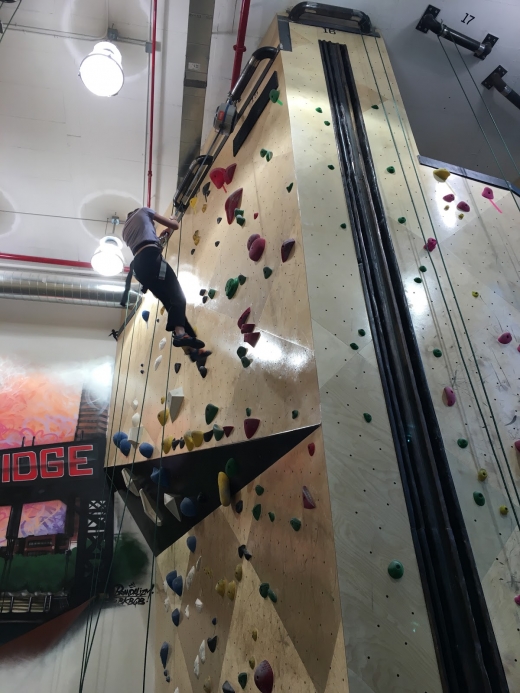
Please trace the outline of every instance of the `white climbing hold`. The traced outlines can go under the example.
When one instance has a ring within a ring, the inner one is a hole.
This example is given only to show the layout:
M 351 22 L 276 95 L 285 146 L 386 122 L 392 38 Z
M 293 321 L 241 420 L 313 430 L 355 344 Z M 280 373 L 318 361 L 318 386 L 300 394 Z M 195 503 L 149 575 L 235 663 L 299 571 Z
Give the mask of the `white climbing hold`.
M 159 348 L 160 350 L 164 349 L 165 346 L 167 342 L 166 338 L 162 338 L 159 343 Z
M 197 571 L 201 570 L 200 569 L 202 557 L 200 556 L 197 560 L 196 564 L 195 566 Z
M 173 423 L 178 415 L 182 405 L 184 398 L 183 388 L 180 387 L 173 390 L 168 391 L 167 400 L 167 406 L 170 411 L 170 418 Z
M 164 601 L 165 609 L 167 611 L 169 611 L 170 606 L 170 602 L 168 597 L 166 597 Z M 164 585 L 165 585 L 165 589 L 167 588 L 167 584 L 165 580 Z
M 124 482 L 126 486 L 135 496 L 139 496 L 139 490 L 136 484 L 137 477 L 128 470 L 123 468 L 122 473 L 122 477 Z
M 180 693 L 179 688 L 177 687 L 174 692 L 175 693 Z
M 200 599 L 197 598 L 195 602 L 195 606 L 199 614 L 200 613 L 201 613 L 203 606 L 203 604 Z
M 131 405 L 134 410 L 136 410 L 138 406 L 138 400 L 136 399 L 135 398 L 131 404 Z
M 157 357 L 154 363 L 154 370 L 157 370 L 162 360 L 162 355 L 161 355 Z
M 188 573 L 185 580 L 185 586 L 187 590 L 189 590 L 192 584 L 195 574 L 195 568 L 193 565 L 192 567 Z
M 189 611 L 189 605 L 187 605 L 185 609 L 185 615 L 187 619 L 188 617 L 188 620 L 190 616 Z
M 200 672 L 200 664 L 199 655 L 197 655 L 194 662 L 194 673 L 197 678 L 199 678 Z
M 140 422 L 141 417 L 140 413 L 135 413 L 132 417 L 131 422 L 132 420 L 132 426 L 134 427 L 138 427 Z
M 182 496 L 178 495 L 171 495 L 164 492 L 164 505 L 172 514 L 178 521 L 181 521 L 180 504 L 182 500 Z
M 142 426 L 138 426 L 136 427 L 131 427 L 128 434 L 128 439 L 132 444 L 136 445 L 142 442 L 145 437 L 149 437 L 144 427 Z
M 141 499 L 144 512 L 152 522 L 156 523 L 158 527 L 162 526 L 162 519 L 156 507 L 154 502 L 144 489 L 140 489 L 139 492 Z
M 199 653 L 201 663 L 205 663 L 206 659 L 206 655 L 205 640 L 203 640 L 199 648 Z

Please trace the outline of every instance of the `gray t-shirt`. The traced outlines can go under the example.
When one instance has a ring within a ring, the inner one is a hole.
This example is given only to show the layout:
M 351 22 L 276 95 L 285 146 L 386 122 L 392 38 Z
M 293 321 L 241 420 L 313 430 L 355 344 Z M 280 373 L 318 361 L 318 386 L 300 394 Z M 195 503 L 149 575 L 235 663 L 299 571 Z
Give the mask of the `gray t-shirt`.
M 144 206 L 134 213 L 124 224 L 122 235 L 124 241 L 130 248 L 134 254 L 137 247 L 144 242 L 154 243 L 158 244 L 159 242 L 153 221 L 154 210 Z

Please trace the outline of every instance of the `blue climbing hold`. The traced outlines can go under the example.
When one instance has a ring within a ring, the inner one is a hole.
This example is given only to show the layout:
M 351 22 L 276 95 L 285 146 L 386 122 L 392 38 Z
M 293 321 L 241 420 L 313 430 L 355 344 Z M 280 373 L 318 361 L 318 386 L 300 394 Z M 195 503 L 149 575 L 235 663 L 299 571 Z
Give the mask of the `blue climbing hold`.
M 156 484 L 163 487 L 168 487 L 170 479 L 169 478 L 169 474 L 167 469 L 163 467 L 159 468 L 154 467 L 154 468 L 150 476 L 151 481 Z
M 146 443 L 141 443 L 139 447 L 139 450 L 142 455 L 148 459 L 152 457 L 154 451 L 154 447 L 149 443 L 144 442 Z
M 193 535 L 192 535 L 187 538 L 186 542 L 189 549 L 192 553 L 194 553 L 196 549 L 197 541 L 195 536 Z
M 160 658 L 164 669 L 165 667 L 166 669 L 166 665 L 169 652 L 169 645 L 166 641 L 161 645 L 160 652 Z
M 174 579 L 172 583 L 171 588 L 179 597 L 181 597 L 183 592 L 183 580 L 182 576 L 179 575 Z
M 172 587 L 173 582 L 177 577 L 177 571 L 173 570 L 166 575 L 166 582 L 171 589 Z
M 191 499 L 186 497 L 181 502 L 180 507 L 181 513 L 187 517 L 195 517 L 197 513 L 197 506 L 195 502 Z
M 113 441 L 116 446 L 119 447 L 122 441 L 127 439 L 129 437 L 126 433 L 119 431 L 120 432 L 116 432 L 113 436 Z
M 126 438 L 121 441 L 121 442 L 119 446 L 120 451 L 126 456 L 128 456 L 131 450 L 131 445 L 130 441 Z
M 147 322 L 148 322 L 149 316 L 150 316 L 150 312 L 147 310 L 143 310 L 141 314 L 144 321 Z
M 178 627 L 179 626 L 180 618 L 180 612 L 178 608 L 176 608 L 172 613 L 171 617 L 174 624 L 174 625 Z

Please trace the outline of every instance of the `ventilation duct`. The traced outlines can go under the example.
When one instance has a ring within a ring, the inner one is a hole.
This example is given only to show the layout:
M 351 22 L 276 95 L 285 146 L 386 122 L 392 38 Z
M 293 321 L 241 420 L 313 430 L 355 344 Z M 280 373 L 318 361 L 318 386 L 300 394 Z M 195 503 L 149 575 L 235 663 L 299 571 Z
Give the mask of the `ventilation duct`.
M 8 270 L 0 268 L 0 298 L 5 298 L 104 307 L 112 307 L 121 310 L 120 302 L 124 289 L 124 282 L 94 276 L 67 274 L 53 274 L 41 271 L 37 272 L 22 270 Z M 137 291 L 130 291 L 129 298 L 129 311 L 135 306 L 138 296 Z

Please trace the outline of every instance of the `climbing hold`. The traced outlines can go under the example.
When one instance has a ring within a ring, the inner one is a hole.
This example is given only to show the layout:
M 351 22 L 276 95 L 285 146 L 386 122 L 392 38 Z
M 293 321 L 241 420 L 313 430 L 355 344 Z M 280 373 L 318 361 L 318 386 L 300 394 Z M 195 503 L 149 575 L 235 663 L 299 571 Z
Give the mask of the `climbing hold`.
M 475 298 L 479 297 L 479 293 L 477 291 L 473 291 L 472 294 L 473 297 Z
M 162 355 L 159 355 L 156 359 L 154 363 L 154 370 L 157 370 L 159 366 L 162 361 Z
M 212 299 L 214 298 L 216 294 L 216 290 L 215 289 L 211 289 L 208 291 L 208 295 L 210 299 Z
M 160 658 L 164 669 L 166 668 L 167 660 L 169 652 L 169 645 L 166 641 L 161 645 L 160 652 Z
M 223 693 L 235 693 L 235 690 L 232 686 L 228 681 L 225 681 L 223 685 L 222 684 L 222 689 Z
M 296 410 L 292 410 L 292 419 L 294 419 L 298 418 L 299 414 L 299 411 L 295 409 Z
M 134 399 L 131 404 L 131 405 L 135 412 L 136 408 L 137 410 L 138 404 L 139 404 L 137 399 Z
M 442 197 L 442 199 L 447 202 L 453 202 L 455 198 L 455 195 L 451 193 L 446 195 Z
M 166 407 L 158 413 L 157 416 L 159 423 L 164 427 L 168 420 L 170 413 L 170 409 Z
M 226 507 L 230 505 L 231 501 L 229 478 L 224 472 L 219 472 L 218 477 L 218 485 L 220 501 L 222 506 Z
M 293 528 L 295 531 L 299 531 L 301 527 L 301 520 L 300 520 L 297 518 L 293 517 L 292 519 L 291 517 L 290 523 Z
M 251 332 L 253 333 L 248 333 L 244 334 L 244 341 L 254 348 L 256 345 L 262 333 L 258 332 Z
M 251 560 L 252 556 L 252 555 L 245 544 L 239 546 L 238 551 L 239 557 L 241 558 L 245 557 L 247 561 Z
M 283 264 L 288 260 L 292 250 L 295 245 L 295 240 L 291 238 L 283 241 L 281 248 L 281 257 Z
M 422 272 L 426 272 L 427 270 L 427 269 L 424 265 L 420 265 L 422 266 L 419 266 L 419 270 Z
M 203 304 L 205 304 L 208 300 L 208 296 L 204 296 L 202 300 Z
M 248 417 L 251 416 L 252 411 L 251 408 L 247 407 L 246 410 L 246 414 Z
M 468 213 L 470 210 L 470 206 L 464 201 L 460 201 L 457 205 L 457 209 L 463 212 Z
M 391 577 L 395 579 L 401 579 L 404 573 L 404 568 L 401 562 L 396 560 L 392 560 L 388 567 L 388 572 Z
M 434 349 L 432 353 L 436 358 L 440 358 L 442 356 L 442 352 L 441 350 L 436 348 L 437 349 Z
M 275 518 L 275 515 L 272 511 L 268 512 L 268 516 L 271 522 L 274 522 Z
M 363 337 L 364 335 L 365 337 L 366 333 L 364 329 L 359 329 L 358 332 L 359 335 Z
M 191 451 L 195 448 L 194 442 L 192 437 L 192 433 L 193 432 L 189 431 L 184 434 L 184 441 L 187 447 L 188 451 L 192 452 Z
M 259 588 L 259 592 L 261 596 L 265 599 L 267 598 L 269 589 L 269 583 L 262 583 Z
M 247 681 L 248 677 L 247 673 L 243 672 L 238 675 L 238 681 L 242 689 L 245 689 L 246 684 L 247 686 Z
M 212 620 L 212 624 L 215 625 L 217 624 L 217 619 L 215 616 Z
M 314 110 L 316 110 L 316 112 L 321 113 L 323 112 L 321 108 L 322 107 L 318 107 Z
M 251 311 L 251 308 L 247 308 L 241 315 L 238 320 L 236 325 L 240 328 L 246 323 Z
M 309 455 L 312 457 L 314 455 L 315 451 L 315 444 L 316 443 L 312 442 L 308 444 L 308 449 Z
M 225 172 L 223 168 L 215 168 L 210 171 L 209 176 L 211 181 L 215 186 L 218 189 L 224 188 L 224 191 L 227 192 L 225 185 Z
M 194 208 L 196 205 L 197 201 L 197 197 L 195 196 L 196 197 L 192 197 L 189 202 L 190 206 L 190 207 Z
M 247 323 L 243 325 L 242 324 L 241 331 L 242 334 L 251 333 L 254 331 L 255 325 L 254 323 Z
M 340 226 L 340 228 L 345 229 L 347 228 L 347 224 L 345 223 L 341 223 Z
M 266 243 L 265 239 L 260 237 L 259 235 L 255 234 L 256 238 L 255 237 L 249 246 L 249 241 L 248 239 L 249 257 L 250 259 L 256 262 L 261 258 L 265 249 Z M 251 235 L 250 239 L 254 237 Z
M 286 191 L 290 193 L 292 191 L 294 183 L 292 182 L 287 186 L 286 187 Z
M 217 219 L 217 224 L 220 224 L 222 220 L 221 216 L 220 218 L 219 216 Z M 219 243 L 217 240 L 216 245 L 220 244 Z
M 228 166 L 225 170 L 224 175 L 225 182 L 226 184 L 230 184 L 233 180 L 237 165 L 238 164 L 234 163 Z
M 446 211 L 450 209 L 450 206 L 449 205 L 445 205 L 444 210 Z
M 203 690 L 204 688 L 205 693 L 211 693 L 212 689 L 212 682 L 210 677 L 208 677 L 205 681 L 203 685 Z
M 180 597 L 182 596 L 183 590 L 183 580 L 182 576 L 178 575 L 173 581 L 171 587 L 172 590 Z
M 462 213 L 461 212 L 458 216 L 459 219 L 463 219 L 464 218 L 464 214 Z
M 239 215 L 237 216 L 236 217 L 236 221 L 240 226 L 244 226 L 246 221 L 244 217 Z
M 263 660 L 257 667 L 254 676 L 254 680 L 257 687 L 261 693 L 272 693 L 274 682 L 274 674 L 271 666 L 267 660 Z
M 254 656 L 253 656 L 249 658 L 248 662 L 251 669 L 254 669 L 256 664 L 256 661 Z
M 196 549 L 197 541 L 195 535 L 191 535 L 187 537 L 186 542 L 188 548 L 189 548 L 190 552 L 194 553 Z
M 372 105 L 371 108 L 377 110 L 379 109 L 379 106 L 377 105 Z
M 350 343 L 350 347 L 354 350 L 358 350 L 359 348 L 359 346 L 355 343 Z
M 419 277 L 415 277 L 417 278 L 414 278 L 414 282 L 417 283 L 422 283 L 423 279 Z
M 225 426 L 223 427 L 226 437 L 229 437 L 234 429 L 234 426 Z
M 502 344 L 508 344 L 512 341 L 512 337 L 511 333 L 507 332 L 504 332 L 498 339 L 498 341 Z
M 326 126 L 330 126 L 330 121 L 325 120 L 324 123 Z
M 240 208 L 242 197 L 243 189 L 241 188 L 231 194 L 226 200 L 225 204 L 225 208 L 228 224 L 232 224 L 235 217 L 235 209 Z
M 216 424 L 214 424 L 213 429 L 213 433 L 216 441 L 219 441 L 223 438 L 224 434 L 224 430 Z
M 198 368 L 199 373 L 203 379 L 204 378 L 205 378 L 207 374 L 207 369 L 205 366 L 201 366 L 199 367 Z
M 125 438 L 125 439 L 121 440 L 121 442 L 119 446 L 120 451 L 126 456 L 128 456 L 131 450 L 131 444 L 129 440 Z
M 267 162 L 270 162 L 272 160 L 273 156 L 273 155 L 272 151 L 267 151 L 267 152 L 265 157 Z
M 255 487 L 255 491 L 258 496 L 264 495 L 263 494 L 265 490 L 264 487 L 259 484 L 258 483 Z
M 171 616 L 172 620 L 173 624 L 178 627 L 179 626 L 180 618 L 180 612 L 178 608 L 177 608 L 172 612 Z
M 275 592 L 271 589 L 268 590 L 268 595 L 272 602 L 275 603 L 277 602 L 277 596 Z
M 152 457 L 154 451 L 154 447 L 149 443 L 144 442 L 146 443 L 141 443 L 139 447 L 139 451 L 142 455 L 148 459 Z
M 185 442 L 183 438 L 179 440 L 179 444 L 181 450 L 182 449 L 185 447 Z
M 243 510 L 243 502 L 244 501 L 240 500 L 235 504 L 235 510 L 239 515 Z
M 203 606 L 203 604 L 201 600 L 197 598 L 195 601 L 195 606 L 198 613 L 201 613 Z
M 482 468 L 478 472 L 478 476 L 477 474 L 478 480 L 482 482 L 486 480 L 488 476 L 488 474 L 487 470 Z
M 432 172 L 434 177 L 434 178 L 440 182 L 445 182 L 447 179 L 451 174 L 446 168 L 438 168 L 440 169 L 436 169 Z
M 237 355 L 241 358 L 247 354 L 247 348 L 243 346 L 239 346 L 237 350 Z
M 264 267 L 263 270 L 263 274 L 265 279 L 269 278 L 272 274 L 272 269 L 268 267 Z
M 466 439 L 460 438 L 457 441 L 457 445 L 461 448 L 463 449 L 468 447 L 468 442 Z
M 484 495 L 480 492 L 475 492 L 474 491 L 473 496 L 475 503 L 479 506 L 483 506 L 485 503 L 485 499 Z
M 370 423 L 372 420 L 372 416 L 370 414 L 366 413 L 364 413 L 363 416 L 366 422 Z
M 243 576 L 243 572 L 242 565 L 240 564 L 238 564 L 235 569 L 235 576 L 236 580 L 240 582 L 241 581 Z
M 255 504 L 252 510 L 253 517 L 258 521 L 260 519 L 262 507 L 261 504 Z
M 150 313 L 150 311 L 148 310 L 143 310 L 141 314 L 143 320 L 147 323 L 149 319 Z
M 252 630 L 252 637 L 255 642 L 257 641 L 258 637 L 258 631 L 256 628 Z
M 238 277 L 239 284 L 241 285 L 245 284 L 245 283 L 247 279 L 244 275 L 240 274 Z
M 116 432 L 113 436 L 113 441 L 116 446 L 119 447 L 122 441 L 128 439 L 128 435 L 124 432 L 118 431 L 120 432 Z
M 328 167 L 330 170 L 334 170 L 335 167 L 333 166 L 335 165 L 329 164 Z
M 236 593 L 236 584 L 234 581 L 230 581 L 227 586 L 227 590 L 226 591 L 228 598 L 232 601 L 234 601 Z
M 248 238 L 247 243 L 247 247 L 248 251 L 250 250 L 251 246 L 256 239 L 260 238 L 260 235 L 258 234 L 253 234 Z
M 215 635 L 215 636 L 208 638 L 207 641 L 208 648 L 210 652 L 214 653 L 216 649 L 218 638 L 219 637 Z
M 180 506 L 180 510 L 183 515 L 187 517 L 195 517 L 197 513 L 197 506 L 195 502 L 190 498 L 186 497 L 181 501 Z
M 507 506 L 503 505 L 502 504 L 499 508 L 499 511 L 501 515 L 505 516 L 507 515 L 509 511 Z
M 398 221 L 401 224 L 405 224 L 406 222 L 406 218 L 404 217 L 400 217 L 399 216 Z
M 210 403 L 206 405 L 205 412 L 205 420 L 208 425 L 213 421 L 216 416 L 218 412 L 218 407 L 215 405 Z
M 151 481 L 156 484 L 163 487 L 167 487 L 170 481 L 169 477 L 169 473 L 167 469 L 163 467 L 160 468 L 154 467 L 152 472 L 150 476 Z
M 436 248 L 437 244 L 437 240 L 433 238 L 428 238 L 426 244 L 424 245 L 424 249 L 429 250 L 427 251 L 431 252 Z
M 252 360 L 251 360 L 244 356 L 244 357 L 241 358 L 241 361 L 244 368 L 248 368 L 252 362 Z
M 204 442 L 210 442 L 210 441 L 213 437 L 213 431 L 211 428 L 211 430 L 204 432 L 203 437 Z
M 193 235 L 192 239 L 196 247 L 198 245 L 200 241 L 200 237 L 199 232 L 197 229 Z
M 306 509 L 315 509 L 316 505 L 314 500 L 307 486 L 303 486 L 302 490 L 303 506 Z
M 225 293 L 229 300 L 230 299 L 234 296 L 238 288 L 239 284 L 238 278 L 231 278 L 227 280 L 225 287 Z
M 280 94 L 279 90 L 275 89 L 272 89 L 269 94 L 270 101 L 273 103 L 278 103 L 279 105 L 283 105 L 282 100 L 281 102 L 279 98 Z
M 391 174 L 394 174 L 395 172 L 395 170 L 394 166 L 388 166 L 386 169 L 387 172 Z
M 174 570 L 169 572 L 166 576 L 165 580 L 169 587 L 172 588 L 173 581 L 174 581 L 177 576 L 177 572 L 178 571 Z
M 260 423 L 260 419 L 251 418 L 247 418 L 249 419 L 244 420 L 244 430 L 247 439 L 251 439 L 258 429 Z
M 215 589 L 218 594 L 222 597 L 224 597 L 226 591 L 227 583 L 226 579 L 222 577 L 217 583 Z
M 267 150 L 264 148 L 263 147 L 260 151 L 260 155 L 263 159 L 266 155 L 268 150 Z
M 159 343 L 159 345 L 158 345 L 160 350 L 164 349 L 164 345 L 165 346 L 167 342 L 166 338 L 162 338 Z
M 444 388 L 444 392 L 446 399 L 446 404 L 450 407 L 454 405 L 456 401 L 456 396 L 452 388 L 451 388 L 447 386 Z
M 181 363 L 175 363 L 174 366 L 174 370 L 177 375 L 179 372 L 181 367 Z

